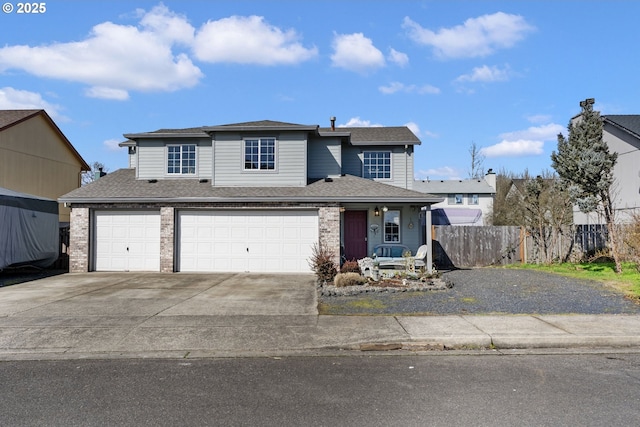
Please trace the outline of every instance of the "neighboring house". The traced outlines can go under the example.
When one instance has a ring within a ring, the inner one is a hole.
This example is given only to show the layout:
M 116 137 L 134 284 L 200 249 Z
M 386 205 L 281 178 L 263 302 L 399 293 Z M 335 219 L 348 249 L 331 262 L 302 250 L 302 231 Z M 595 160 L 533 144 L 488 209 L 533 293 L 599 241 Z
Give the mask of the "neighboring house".
M 640 115 L 603 115 L 603 139 L 607 144 L 610 152 L 618 152 L 618 157 L 614 172 L 615 181 L 613 186 L 614 200 L 614 206 L 617 222 L 627 222 L 634 213 L 640 213 L 640 168 Z M 604 224 L 605 220 L 596 213 L 584 214 L 575 206 L 574 211 L 574 224 Z
M 91 169 L 44 110 L 0 110 L 0 186 L 14 191 L 55 200 L 81 185 L 81 173 Z M 67 224 L 70 220 L 69 209 L 60 204 L 59 209 L 59 221 Z
M 59 199 L 72 207 L 70 268 L 71 272 L 130 270 L 212 272 L 218 271 L 283 272 L 310 272 L 309 260 L 314 244 L 326 245 L 334 254 L 337 264 L 342 248 L 347 259 L 356 259 L 371 255 L 374 246 L 381 243 L 405 244 L 414 252 L 428 239 L 417 226 L 422 208 L 441 201 L 439 197 L 413 191 L 413 152 L 420 140 L 406 127 L 348 128 L 322 127 L 270 121 L 269 120 L 216 126 L 126 134 L 130 168 L 116 171 Z
M 413 185 L 414 190 L 442 197 L 444 201 L 432 205 L 432 224 L 437 225 L 467 225 L 482 226 L 490 222 L 496 190 L 496 175 L 491 170 L 481 179 L 455 180 L 416 180 Z

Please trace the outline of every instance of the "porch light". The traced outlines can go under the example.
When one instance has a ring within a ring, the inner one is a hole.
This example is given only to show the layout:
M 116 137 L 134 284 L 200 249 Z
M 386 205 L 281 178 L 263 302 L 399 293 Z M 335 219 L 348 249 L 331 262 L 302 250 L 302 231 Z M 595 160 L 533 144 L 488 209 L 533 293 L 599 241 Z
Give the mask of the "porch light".
M 374 210 L 374 216 L 380 216 L 380 211 L 378 207 L 376 206 Z

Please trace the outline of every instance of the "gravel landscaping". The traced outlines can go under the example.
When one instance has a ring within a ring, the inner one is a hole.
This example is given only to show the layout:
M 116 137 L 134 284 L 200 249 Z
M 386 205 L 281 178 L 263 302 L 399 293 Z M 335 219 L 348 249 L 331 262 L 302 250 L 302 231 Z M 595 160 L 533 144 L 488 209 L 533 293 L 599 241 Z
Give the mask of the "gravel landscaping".
M 319 293 L 319 306 L 321 314 L 352 315 L 381 314 L 392 315 L 496 314 L 640 314 L 640 305 L 626 298 L 620 292 L 601 283 L 593 281 L 585 281 L 537 271 L 493 268 L 478 268 L 447 271 L 442 273 L 442 279 L 453 286 L 438 290 L 407 292 L 385 292 L 363 293 L 347 296 L 325 296 Z

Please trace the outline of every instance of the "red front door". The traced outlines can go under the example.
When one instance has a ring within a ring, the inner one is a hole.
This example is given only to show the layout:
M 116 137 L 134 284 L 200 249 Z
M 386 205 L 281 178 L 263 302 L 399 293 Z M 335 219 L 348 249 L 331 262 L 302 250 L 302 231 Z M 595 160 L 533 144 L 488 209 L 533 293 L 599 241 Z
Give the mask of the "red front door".
M 344 255 L 347 260 L 355 260 L 363 258 L 367 256 L 367 211 L 358 211 L 348 210 L 344 212 Z

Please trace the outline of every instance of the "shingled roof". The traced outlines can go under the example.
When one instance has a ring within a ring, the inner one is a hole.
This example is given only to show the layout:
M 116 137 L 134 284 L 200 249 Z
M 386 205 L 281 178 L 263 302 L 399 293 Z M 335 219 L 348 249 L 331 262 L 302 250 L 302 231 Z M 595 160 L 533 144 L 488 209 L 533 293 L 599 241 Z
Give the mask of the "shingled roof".
M 346 132 L 350 133 L 350 140 L 352 145 L 421 145 L 420 139 L 406 126 L 396 126 L 394 127 L 338 127 L 334 130 L 330 128 L 320 128 L 319 131 L 322 136 L 330 136 L 332 132 L 336 132 L 341 133 Z
M 467 180 L 418 180 L 414 181 L 413 188 L 418 191 L 433 194 L 453 194 L 457 193 L 480 194 L 494 194 L 495 190 L 485 179 L 469 179 Z
M 640 138 L 640 115 L 606 115 L 602 117 L 604 118 L 605 123 L 609 123 L 631 134 L 637 138 Z
M 401 188 L 350 175 L 315 181 L 304 187 L 214 187 L 209 180 L 183 179 L 141 180 L 135 178 L 135 169 L 120 169 L 59 198 L 59 202 L 74 203 L 120 203 L 124 202 L 145 203 L 165 203 L 198 202 L 216 203 L 231 202 L 329 202 L 404 203 L 427 204 L 443 201 L 441 197 Z
M 125 138 L 134 139 L 172 137 L 178 138 L 183 137 L 191 138 L 196 137 L 209 137 L 211 133 L 220 132 L 247 132 L 292 131 L 310 132 L 322 136 L 336 136 L 349 138 L 352 145 L 421 145 L 420 139 L 406 126 L 381 127 L 353 127 L 321 128 L 317 125 L 306 125 L 268 120 L 245 122 L 228 124 L 177 129 L 160 129 L 156 131 L 124 134 Z

